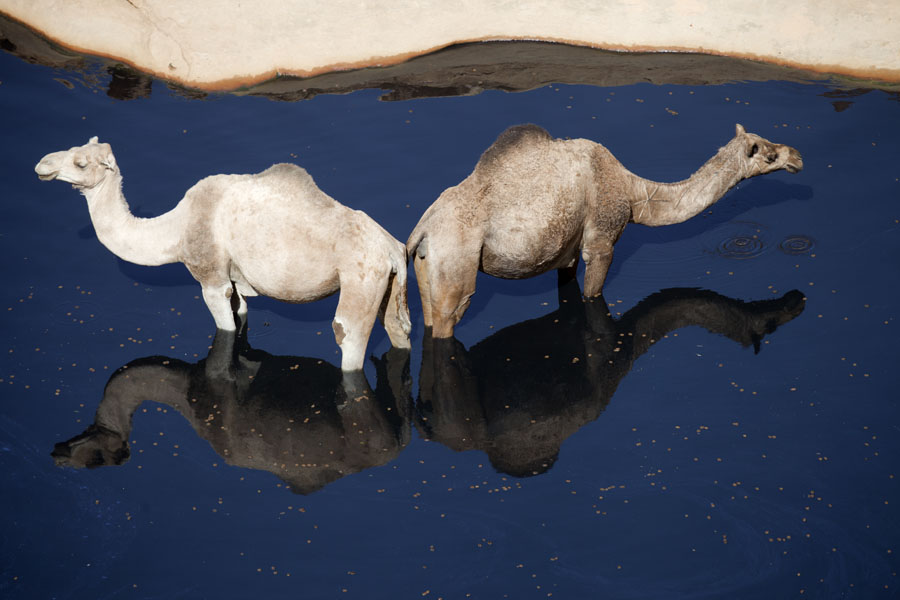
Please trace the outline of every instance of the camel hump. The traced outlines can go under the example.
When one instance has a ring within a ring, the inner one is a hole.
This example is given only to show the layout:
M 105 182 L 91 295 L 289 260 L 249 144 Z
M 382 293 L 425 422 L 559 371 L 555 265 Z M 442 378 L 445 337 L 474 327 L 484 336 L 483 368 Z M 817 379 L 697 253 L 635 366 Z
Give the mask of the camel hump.
M 490 168 L 515 153 L 523 152 L 529 148 L 551 141 L 552 137 L 546 130 L 539 126 L 532 124 L 524 124 L 510 127 L 500 134 L 494 143 L 484 152 L 479 161 L 478 168 Z
M 259 174 L 260 176 L 281 178 L 288 179 L 295 179 L 299 182 L 302 181 L 314 184 L 312 177 L 305 169 L 295 164 L 289 163 L 278 163 L 271 166 Z
M 325 208 L 333 206 L 337 203 L 321 190 L 316 184 L 313 178 L 304 168 L 292 163 L 279 163 L 273 165 L 264 171 L 254 176 L 264 181 L 274 189 L 283 192 L 289 196 L 301 197 L 307 203 Z

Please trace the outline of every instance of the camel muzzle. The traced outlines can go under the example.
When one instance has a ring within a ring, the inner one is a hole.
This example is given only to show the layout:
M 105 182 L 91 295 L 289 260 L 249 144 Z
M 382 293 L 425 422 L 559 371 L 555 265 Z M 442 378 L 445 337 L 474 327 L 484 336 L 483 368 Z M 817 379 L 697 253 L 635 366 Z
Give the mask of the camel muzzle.
M 41 181 L 50 181 L 56 179 L 60 171 L 59 163 L 61 158 L 56 155 L 59 153 L 54 153 L 46 156 L 35 166 L 35 171 Z
M 789 148 L 789 152 L 787 160 L 785 164 L 785 169 L 790 173 L 797 173 L 803 169 L 803 163 L 801 154 L 796 150 L 792 148 Z

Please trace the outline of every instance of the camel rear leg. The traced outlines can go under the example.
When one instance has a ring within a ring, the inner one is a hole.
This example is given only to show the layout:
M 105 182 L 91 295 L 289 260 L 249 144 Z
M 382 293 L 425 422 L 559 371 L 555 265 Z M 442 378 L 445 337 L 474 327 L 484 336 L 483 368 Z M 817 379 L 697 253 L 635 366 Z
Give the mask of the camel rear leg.
M 396 273 L 392 273 L 389 277 L 389 281 L 378 315 L 384 326 L 393 347 L 404 349 L 411 349 L 410 339 L 411 325 L 407 300 L 407 293 L 406 270 L 404 265 Z
M 354 282 L 341 286 L 338 304 L 332 325 L 336 341 L 342 352 L 341 370 L 346 371 L 355 371 L 363 368 L 367 344 L 375 321 L 381 307 L 383 298 L 388 286 L 388 275 L 378 277 L 373 275 L 367 276 L 363 282 Z

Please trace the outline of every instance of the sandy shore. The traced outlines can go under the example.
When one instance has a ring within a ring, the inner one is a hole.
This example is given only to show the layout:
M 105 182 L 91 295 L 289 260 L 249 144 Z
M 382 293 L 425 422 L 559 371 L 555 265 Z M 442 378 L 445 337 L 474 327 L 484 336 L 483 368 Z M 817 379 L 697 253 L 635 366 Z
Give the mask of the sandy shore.
M 210 91 L 239 89 L 267 82 L 280 75 L 308 78 L 369 67 L 388 67 L 458 44 L 479 41 L 527 40 L 564 43 L 576 47 L 610 50 L 619 53 L 687 53 L 750 59 L 743 63 L 796 68 L 805 72 L 888 82 L 900 82 L 900 2 L 893 0 L 848 3 L 835 0 L 799 0 L 789 3 L 760 0 L 751 4 L 713 0 L 634 1 L 564 0 L 549 9 L 547 3 L 530 0 L 462 0 L 452 3 L 440 0 L 258 0 L 250 2 L 147 0 L 0 0 L 0 12 L 11 18 L 4 27 L 6 31 L 20 22 L 55 44 L 86 55 L 104 57 L 183 86 Z M 505 63 L 516 62 L 507 55 L 499 58 Z M 686 69 L 684 61 L 669 70 Z M 636 69 L 646 74 L 646 65 Z

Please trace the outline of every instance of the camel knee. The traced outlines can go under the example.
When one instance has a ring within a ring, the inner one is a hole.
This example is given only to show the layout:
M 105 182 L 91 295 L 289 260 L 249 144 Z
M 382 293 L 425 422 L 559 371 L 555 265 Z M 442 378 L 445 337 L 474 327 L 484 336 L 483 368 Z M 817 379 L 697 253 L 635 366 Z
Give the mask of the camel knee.
M 236 326 L 232 310 L 232 296 L 234 292 L 233 287 L 230 282 L 226 284 L 202 287 L 202 295 L 205 302 L 216 323 L 217 329 L 228 331 L 234 331 Z
M 336 342 L 340 348 L 342 357 L 341 364 L 342 371 L 355 371 L 363 368 L 368 335 L 364 335 L 359 330 L 356 324 L 346 322 L 346 320 L 336 316 L 332 322 L 332 326 Z
M 447 298 L 433 309 L 433 314 L 432 337 L 437 338 L 448 338 L 453 337 L 454 328 L 462 318 L 469 306 L 471 297 L 474 293 L 474 291 L 461 298 Z
M 584 297 L 592 298 L 601 295 L 606 277 L 613 258 L 613 252 L 612 245 L 583 250 L 583 258 L 585 262 Z

